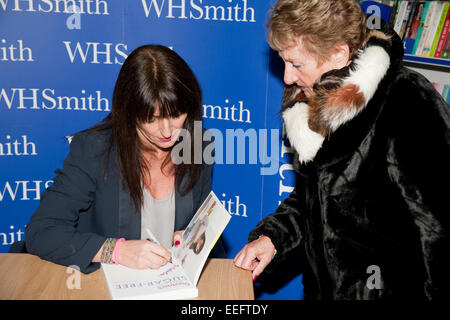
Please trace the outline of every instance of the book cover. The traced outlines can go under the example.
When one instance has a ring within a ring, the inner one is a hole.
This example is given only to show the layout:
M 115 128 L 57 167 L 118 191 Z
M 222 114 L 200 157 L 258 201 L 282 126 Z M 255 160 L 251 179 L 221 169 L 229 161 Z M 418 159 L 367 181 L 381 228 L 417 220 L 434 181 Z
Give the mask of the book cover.
M 416 15 L 418 4 L 416 1 L 417 0 L 413 0 L 411 4 L 411 10 L 409 15 L 408 20 L 406 24 L 406 27 L 403 39 L 405 44 L 405 40 L 410 36 L 410 32 L 412 24 L 413 21 Z
M 433 10 L 431 13 L 430 18 L 430 22 L 428 31 L 427 36 L 424 42 L 424 47 L 422 52 L 422 56 L 426 57 L 430 57 L 430 53 L 438 26 L 440 21 L 441 16 L 444 9 L 444 3 L 439 1 L 440 2 L 434 2 Z
M 414 46 L 412 52 L 413 56 L 414 55 L 418 54 L 418 50 L 419 44 L 421 40 L 423 30 L 425 21 L 427 16 L 430 3 L 429 1 L 426 1 L 420 18 L 420 23 L 418 27 L 417 34 L 416 38 L 415 39 Z
M 429 56 L 433 57 L 435 56 L 437 47 L 442 33 L 444 28 L 444 26 L 447 16 L 450 6 L 450 2 L 449 2 L 444 3 L 444 4 L 440 19 L 439 20 L 438 26 L 436 30 L 435 35 Z
M 395 26 L 395 21 L 398 11 L 398 6 L 399 2 L 397 1 L 396 1 L 390 6 L 392 6 L 391 15 L 390 13 L 389 20 L 389 25 L 393 28 L 394 24 Z
M 413 0 L 408 0 L 406 12 L 403 18 L 402 25 L 401 23 L 400 33 L 399 35 L 402 40 L 404 38 L 407 25 L 412 8 L 413 2 Z
M 449 9 L 444 25 L 443 29 L 441 33 L 439 41 L 437 46 L 435 55 L 433 56 L 436 58 L 440 58 L 441 56 L 448 37 L 449 37 L 450 25 L 450 9 Z
M 402 23 L 407 11 L 408 1 L 406 0 L 402 0 L 399 5 L 395 20 L 394 29 L 394 30 L 400 37 L 400 34 Z
M 417 38 L 418 29 L 420 25 L 421 17 L 423 13 L 425 3 L 426 2 L 423 1 L 416 3 L 416 8 L 409 33 L 404 40 L 405 54 L 412 54 L 413 52 L 416 36 Z
M 445 98 L 443 99 L 447 101 L 447 98 L 449 94 L 450 85 L 444 85 L 444 90 L 443 88 L 442 97 Z
M 429 6 L 427 11 L 425 20 L 424 22 L 421 36 L 415 55 L 420 56 L 421 56 L 426 42 L 427 41 L 431 23 L 435 10 L 436 2 L 432 1 L 429 1 Z
M 443 95 L 444 100 L 446 100 L 447 104 L 449 104 L 450 106 L 450 85 L 445 85 Z
M 443 95 L 443 91 L 445 86 L 444 84 L 438 83 L 433 82 L 432 84 L 436 90 L 437 92 L 438 90 L 439 94 Z
M 159 269 L 148 269 L 142 270 L 132 269 L 121 265 L 107 264 L 101 264 L 111 298 L 115 300 L 140 300 L 179 299 L 194 298 L 198 296 L 197 283 L 210 252 L 230 220 L 231 216 L 213 192 L 211 191 L 184 231 L 181 243 L 178 247 L 172 247 L 170 250 L 172 254 L 172 262 L 165 265 Z M 158 242 L 148 229 L 148 237 L 151 241 Z
M 442 53 L 441 58 L 446 59 L 450 59 L 450 35 L 448 34 L 446 38 L 446 40 L 444 44 Z

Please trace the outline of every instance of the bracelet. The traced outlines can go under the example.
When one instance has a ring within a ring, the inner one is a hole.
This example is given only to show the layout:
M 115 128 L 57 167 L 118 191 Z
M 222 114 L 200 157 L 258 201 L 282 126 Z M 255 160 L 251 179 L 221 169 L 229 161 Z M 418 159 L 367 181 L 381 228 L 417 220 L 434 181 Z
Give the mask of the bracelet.
M 117 239 L 113 238 L 107 238 L 105 242 L 104 243 L 101 256 L 101 263 L 111 264 L 113 263 L 112 261 L 113 253 Z
M 123 238 L 121 238 L 116 241 L 115 246 L 113 252 L 113 258 L 112 260 L 114 264 L 119 264 L 118 254 L 118 250 L 121 242 L 125 241 L 125 239 Z

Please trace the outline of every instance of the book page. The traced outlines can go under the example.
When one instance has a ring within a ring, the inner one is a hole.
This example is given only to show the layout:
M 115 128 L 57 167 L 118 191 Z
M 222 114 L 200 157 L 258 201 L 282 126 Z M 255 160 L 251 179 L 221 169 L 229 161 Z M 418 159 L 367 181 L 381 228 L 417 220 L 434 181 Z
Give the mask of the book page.
M 194 284 L 188 278 L 180 264 L 175 261 L 171 262 L 158 269 L 147 269 L 141 270 L 133 269 L 120 265 L 106 264 L 102 264 L 102 268 L 105 276 L 112 299 L 168 299 L 191 298 L 198 296 L 198 291 Z
M 211 191 L 186 228 L 184 232 L 180 246 L 171 248 L 173 254 L 182 266 L 192 283 L 196 285 L 204 264 L 210 252 L 231 218 L 231 216 L 213 192 Z

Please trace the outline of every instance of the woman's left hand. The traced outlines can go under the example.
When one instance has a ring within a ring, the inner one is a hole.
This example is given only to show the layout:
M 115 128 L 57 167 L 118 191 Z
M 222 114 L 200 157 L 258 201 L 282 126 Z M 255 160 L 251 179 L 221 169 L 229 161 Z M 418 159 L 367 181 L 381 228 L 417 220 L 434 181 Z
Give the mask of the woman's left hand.
M 179 246 L 181 244 L 182 238 L 184 231 L 185 230 L 178 230 L 180 231 L 176 231 L 173 236 L 173 245 L 175 246 Z

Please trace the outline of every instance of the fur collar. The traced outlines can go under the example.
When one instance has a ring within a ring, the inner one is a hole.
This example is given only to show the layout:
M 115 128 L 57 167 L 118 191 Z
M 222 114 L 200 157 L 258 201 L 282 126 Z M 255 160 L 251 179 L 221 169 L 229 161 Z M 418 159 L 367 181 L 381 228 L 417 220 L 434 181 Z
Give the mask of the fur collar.
M 391 43 L 391 37 L 379 31 L 371 30 L 364 45 L 350 65 L 340 70 L 333 70 L 324 74 L 314 85 L 314 96 L 309 99 L 295 86 L 284 89 L 282 115 L 288 139 L 298 153 L 300 163 L 305 163 L 313 160 L 321 147 L 326 136 L 335 131 L 341 126 L 356 117 L 366 106 L 373 96 L 382 80 L 386 75 L 391 65 L 390 49 Z

